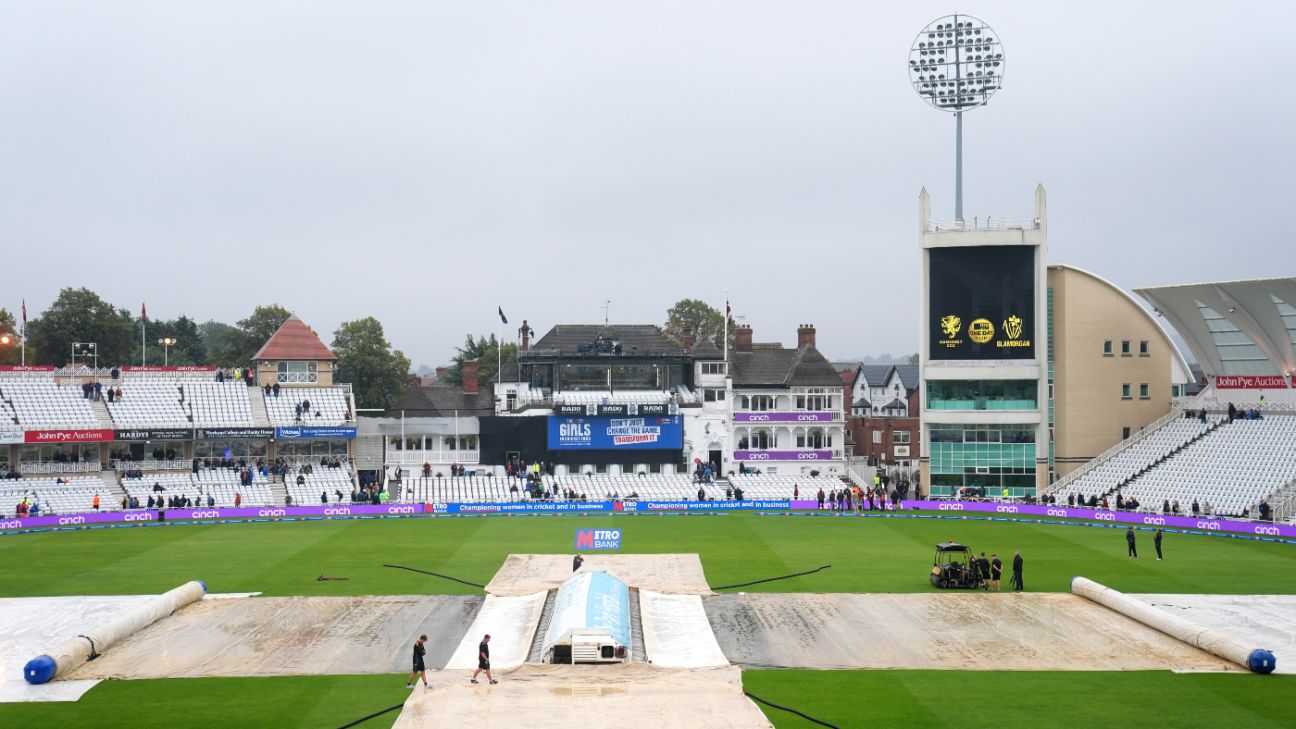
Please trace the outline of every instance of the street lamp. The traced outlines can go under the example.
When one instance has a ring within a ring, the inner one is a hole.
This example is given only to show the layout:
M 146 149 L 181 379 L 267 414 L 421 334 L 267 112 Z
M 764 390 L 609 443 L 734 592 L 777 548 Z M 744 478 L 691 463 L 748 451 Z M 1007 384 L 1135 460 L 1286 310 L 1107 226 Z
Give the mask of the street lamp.
M 963 221 L 962 195 L 962 112 L 986 104 L 995 91 L 1001 88 L 1006 63 L 1001 42 L 992 28 L 978 18 L 957 14 L 940 18 L 928 24 L 915 39 L 909 56 L 909 71 L 911 83 L 918 94 L 936 109 L 954 113 L 956 118 L 956 165 L 955 216 L 958 221 Z
M 97 373 L 98 368 L 97 363 L 97 343 L 91 342 L 74 342 L 72 346 L 72 366 L 74 370 L 76 366 L 76 360 L 78 356 L 84 359 L 89 358 L 93 358 L 95 372 Z
M 172 337 L 166 337 L 158 339 L 158 343 L 164 347 L 164 366 L 167 366 L 169 362 L 169 347 L 174 346 L 178 341 Z

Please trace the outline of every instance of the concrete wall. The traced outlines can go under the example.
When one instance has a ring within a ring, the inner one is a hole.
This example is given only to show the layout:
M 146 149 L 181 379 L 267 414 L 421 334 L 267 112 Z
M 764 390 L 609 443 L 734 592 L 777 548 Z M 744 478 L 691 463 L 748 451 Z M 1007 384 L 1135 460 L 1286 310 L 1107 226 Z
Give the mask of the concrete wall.
M 1123 427 L 1129 427 L 1132 434 L 1166 414 L 1171 407 L 1171 376 L 1174 346 L 1149 313 L 1118 288 L 1087 271 L 1055 265 L 1048 270 L 1048 282 L 1054 296 L 1055 470 L 1059 478 L 1121 441 Z M 1130 383 L 1131 398 L 1122 399 L 1121 386 Z M 1139 355 L 1139 342 L 1148 341 L 1148 355 Z M 1139 389 L 1145 382 L 1149 387 L 1148 398 L 1140 398 Z M 1130 355 L 1122 355 L 1121 346 L 1124 340 L 1130 341 Z M 1112 340 L 1112 355 L 1104 355 L 1104 341 Z

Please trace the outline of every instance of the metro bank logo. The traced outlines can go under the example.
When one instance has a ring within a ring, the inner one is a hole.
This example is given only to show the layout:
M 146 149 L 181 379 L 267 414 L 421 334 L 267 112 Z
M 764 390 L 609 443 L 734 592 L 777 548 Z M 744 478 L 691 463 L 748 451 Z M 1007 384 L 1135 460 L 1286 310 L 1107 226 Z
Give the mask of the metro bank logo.
M 619 550 L 621 546 L 621 529 L 577 529 L 575 535 L 575 542 L 574 546 L 576 551 L 591 550 Z

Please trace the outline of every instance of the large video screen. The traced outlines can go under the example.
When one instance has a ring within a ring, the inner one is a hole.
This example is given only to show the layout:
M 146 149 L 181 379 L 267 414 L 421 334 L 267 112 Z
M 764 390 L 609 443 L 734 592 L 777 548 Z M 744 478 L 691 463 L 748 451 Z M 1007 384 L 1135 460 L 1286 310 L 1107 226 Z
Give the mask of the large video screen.
M 975 360 L 1030 359 L 1035 357 L 1033 337 L 1035 329 L 1034 286 L 1034 246 L 974 246 L 929 249 L 929 268 L 929 360 Z
M 553 450 L 682 450 L 682 426 L 681 415 L 667 416 L 621 417 L 582 417 L 550 416 L 548 424 L 548 448 Z

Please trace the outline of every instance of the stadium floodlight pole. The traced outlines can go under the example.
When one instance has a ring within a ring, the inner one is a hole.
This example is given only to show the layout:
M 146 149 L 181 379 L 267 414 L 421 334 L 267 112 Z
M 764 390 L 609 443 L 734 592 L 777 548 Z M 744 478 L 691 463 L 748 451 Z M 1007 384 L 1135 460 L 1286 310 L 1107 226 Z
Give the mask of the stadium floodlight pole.
M 918 95 L 938 110 L 952 112 L 956 117 L 955 219 L 963 222 L 963 167 L 962 162 L 963 112 L 985 105 L 996 91 L 1000 89 L 1006 64 L 1002 44 L 994 30 L 975 16 L 956 14 L 942 17 L 930 23 L 918 34 L 912 45 L 909 58 L 910 81 Z
M 178 341 L 172 337 L 164 337 L 157 340 L 159 345 L 164 346 L 164 367 L 169 366 L 169 347 L 174 346 Z

